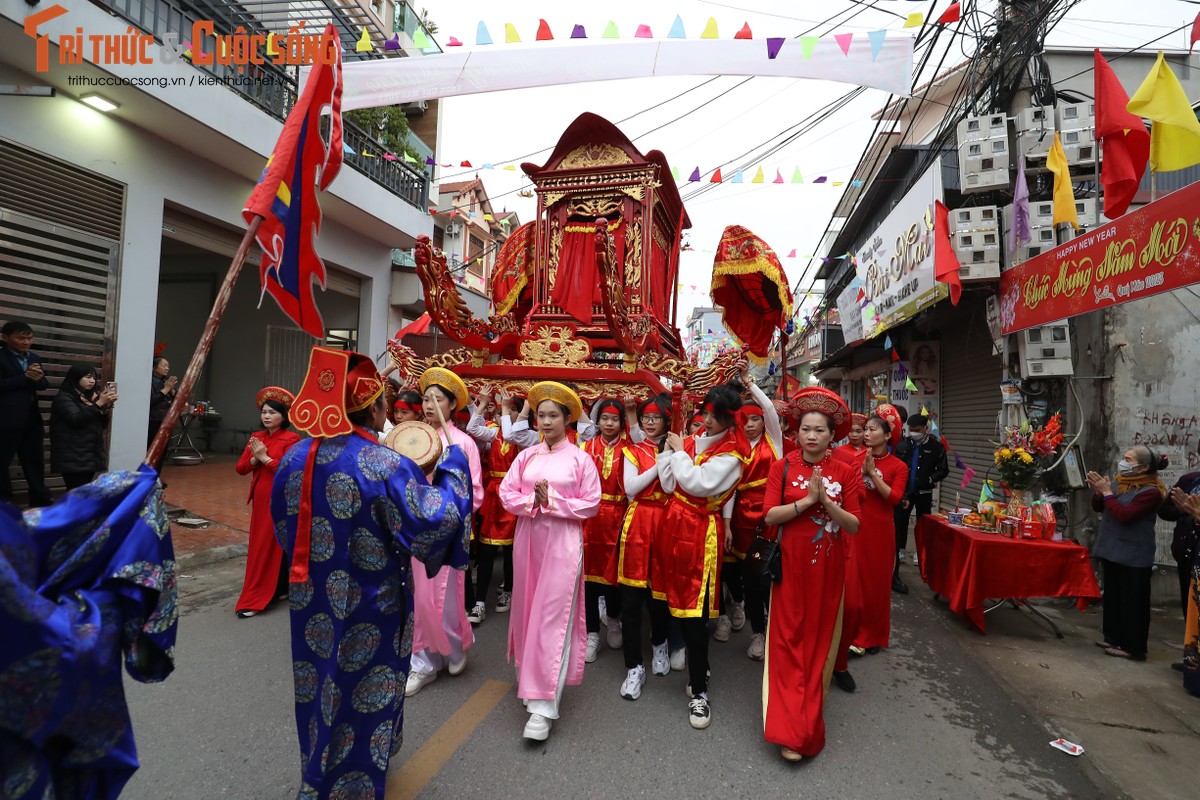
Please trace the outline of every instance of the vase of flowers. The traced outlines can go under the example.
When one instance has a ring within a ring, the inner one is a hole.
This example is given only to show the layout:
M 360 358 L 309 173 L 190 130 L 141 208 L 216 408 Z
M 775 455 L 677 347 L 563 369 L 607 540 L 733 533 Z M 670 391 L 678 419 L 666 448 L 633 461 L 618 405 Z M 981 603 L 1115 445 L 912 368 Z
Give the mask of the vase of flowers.
M 1040 428 L 1035 428 L 1028 420 L 1018 427 L 1006 427 L 1002 438 L 994 452 L 994 464 L 1004 486 L 1010 494 L 1010 516 L 1013 508 L 1025 509 L 1032 507 L 1032 491 L 1046 466 L 1050 464 L 1064 438 L 1061 428 L 1061 415 L 1056 413 Z

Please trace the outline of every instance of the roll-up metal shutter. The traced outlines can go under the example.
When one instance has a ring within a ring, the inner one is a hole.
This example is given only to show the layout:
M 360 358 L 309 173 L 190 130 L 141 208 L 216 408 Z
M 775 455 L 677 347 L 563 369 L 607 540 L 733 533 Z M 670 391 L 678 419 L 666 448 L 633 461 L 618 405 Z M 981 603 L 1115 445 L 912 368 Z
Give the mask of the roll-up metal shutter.
M 940 494 L 940 506 L 944 509 L 954 506 L 956 493 L 960 495 L 963 505 L 974 505 L 979 496 L 983 481 L 992 463 L 994 442 L 998 440 L 998 417 L 1001 406 L 1000 384 L 1002 369 L 1000 358 L 992 353 L 992 342 L 987 325 L 983 301 L 964 297 L 964 302 L 946 324 L 942 325 L 941 347 L 942 357 L 942 381 L 940 433 L 947 438 L 964 465 L 976 470 L 974 478 L 965 488 L 959 489 L 965 471 L 956 466 L 953 453 L 948 455 L 950 469 Z

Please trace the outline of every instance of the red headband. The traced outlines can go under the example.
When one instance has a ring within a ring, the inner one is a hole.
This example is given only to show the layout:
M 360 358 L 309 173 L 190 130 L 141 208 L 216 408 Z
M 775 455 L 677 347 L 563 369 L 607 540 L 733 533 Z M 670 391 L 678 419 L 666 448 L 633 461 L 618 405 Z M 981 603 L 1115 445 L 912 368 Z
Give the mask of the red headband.
M 755 415 L 760 417 L 764 416 L 763 410 L 758 404 L 748 403 L 742 405 L 738 412 L 743 418 Z
M 706 402 L 702 408 L 702 412 L 706 412 L 711 414 L 715 413 L 715 405 L 711 402 Z
M 393 408 L 397 410 L 407 410 L 416 413 L 421 413 L 423 410 L 423 404 L 418 402 L 413 402 L 398 400 L 393 404 Z
M 653 402 L 649 402 L 643 409 L 641 414 L 645 415 L 654 414 L 663 415 L 664 413 L 662 409 L 658 405 Z
M 598 419 L 600 415 L 611 412 L 623 418 L 623 409 L 621 405 L 614 401 L 611 400 L 603 402 L 596 411 L 597 419 Z

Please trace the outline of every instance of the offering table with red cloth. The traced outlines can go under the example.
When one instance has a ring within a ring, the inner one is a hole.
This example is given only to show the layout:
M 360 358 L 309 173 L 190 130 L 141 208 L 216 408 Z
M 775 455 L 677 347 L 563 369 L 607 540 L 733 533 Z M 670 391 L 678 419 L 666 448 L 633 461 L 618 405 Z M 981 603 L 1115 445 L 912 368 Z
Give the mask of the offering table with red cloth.
M 1089 601 L 1101 598 L 1087 548 L 1073 542 L 1036 539 L 1015 539 L 970 528 L 951 525 L 943 516 L 925 515 L 917 519 L 916 544 L 922 580 L 936 593 L 947 597 L 951 610 L 964 617 L 982 633 L 986 633 L 985 613 L 1007 601 L 1024 605 L 1050 623 L 1058 637 L 1063 637 L 1054 624 L 1025 599 L 1032 597 L 1076 597 L 1079 610 L 1085 610 Z M 985 609 L 985 600 L 998 597 L 999 602 Z

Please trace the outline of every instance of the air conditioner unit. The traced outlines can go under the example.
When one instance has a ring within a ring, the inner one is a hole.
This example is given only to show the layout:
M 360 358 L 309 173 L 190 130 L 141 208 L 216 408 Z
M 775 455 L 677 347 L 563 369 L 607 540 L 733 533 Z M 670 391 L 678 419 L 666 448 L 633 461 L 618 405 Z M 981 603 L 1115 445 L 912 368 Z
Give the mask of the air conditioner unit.
M 1028 329 L 1017 334 L 1022 378 L 1032 378 L 1058 376 L 1068 376 L 1073 374 L 1069 329 L 1066 321 Z
M 462 229 L 461 223 L 453 222 L 449 222 L 445 230 L 447 235 L 454 236 L 458 234 Z

